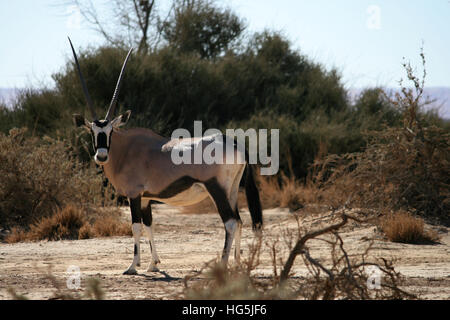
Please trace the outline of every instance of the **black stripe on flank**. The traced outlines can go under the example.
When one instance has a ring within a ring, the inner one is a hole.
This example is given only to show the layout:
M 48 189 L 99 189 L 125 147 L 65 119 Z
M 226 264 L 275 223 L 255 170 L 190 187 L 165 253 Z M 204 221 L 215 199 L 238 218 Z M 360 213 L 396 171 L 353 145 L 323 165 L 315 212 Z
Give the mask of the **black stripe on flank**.
M 148 197 L 152 198 L 165 199 L 171 198 L 184 191 L 185 191 L 191 187 L 194 183 L 199 182 L 199 181 L 188 176 L 185 176 L 175 181 L 163 190 L 157 194 L 153 194 L 146 192 L 144 192 L 143 197 Z

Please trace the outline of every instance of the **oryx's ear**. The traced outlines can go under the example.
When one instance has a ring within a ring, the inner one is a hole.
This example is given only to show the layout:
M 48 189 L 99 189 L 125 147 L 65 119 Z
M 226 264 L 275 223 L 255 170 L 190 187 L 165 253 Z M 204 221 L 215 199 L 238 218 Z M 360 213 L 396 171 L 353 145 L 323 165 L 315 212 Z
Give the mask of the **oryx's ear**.
M 131 114 L 131 110 L 129 110 L 127 111 L 121 115 L 115 118 L 111 123 L 113 127 L 117 128 L 124 125 L 128 122 L 129 119 Z
M 91 126 L 91 123 L 85 119 L 82 115 L 77 114 L 73 114 L 73 121 L 76 127 L 82 127 L 86 129 L 90 130 Z

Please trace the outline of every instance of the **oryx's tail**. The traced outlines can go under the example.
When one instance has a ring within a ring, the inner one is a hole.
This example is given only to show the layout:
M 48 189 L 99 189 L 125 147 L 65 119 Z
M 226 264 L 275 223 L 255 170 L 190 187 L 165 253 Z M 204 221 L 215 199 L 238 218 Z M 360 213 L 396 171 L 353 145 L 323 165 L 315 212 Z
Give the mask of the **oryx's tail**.
M 247 164 L 246 167 L 245 191 L 250 213 L 251 214 L 253 230 L 256 231 L 260 230 L 262 228 L 263 222 L 261 203 L 260 201 L 259 192 L 256 185 L 255 180 L 253 169 L 251 164 Z

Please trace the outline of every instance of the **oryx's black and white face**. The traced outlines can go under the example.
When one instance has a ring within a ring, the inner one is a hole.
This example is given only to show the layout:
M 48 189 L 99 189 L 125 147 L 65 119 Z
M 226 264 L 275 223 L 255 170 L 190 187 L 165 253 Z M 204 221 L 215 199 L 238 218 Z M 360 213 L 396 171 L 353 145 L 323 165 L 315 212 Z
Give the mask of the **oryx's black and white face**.
M 95 154 L 94 157 L 95 162 L 100 165 L 103 165 L 107 163 L 109 159 L 109 152 L 112 140 L 112 134 L 115 128 L 118 128 L 126 124 L 132 111 L 128 111 L 121 115 L 110 121 L 106 119 L 102 120 L 95 120 L 92 122 L 90 122 L 82 116 L 77 114 L 74 115 L 74 122 L 76 126 L 85 128 L 87 130 L 91 133 L 92 141 Z
M 90 131 L 92 137 L 95 154 L 94 158 L 97 164 L 102 165 L 107 163 L 109 159 L 109 154 L 114 128 L 117 128 L 123 125 L 128 121 L 131 111 L 128 111 L 112 120 L 117 102 L 118 95 L 122 81 L 126 65 L 133 49 L 131 48 L 128 53 L 123 64 L 110 105 L 104 120 L 99 120 L 96 113 L 83 76 L 81 70 L 76 53 L 69 37 L 69 39 L 76 66 L 86 100 L 92 114 L 94 121 L 90 122 L 80 115 L 76 114 L 74 116 L 75 125 L 79 127 L 81 126 Z

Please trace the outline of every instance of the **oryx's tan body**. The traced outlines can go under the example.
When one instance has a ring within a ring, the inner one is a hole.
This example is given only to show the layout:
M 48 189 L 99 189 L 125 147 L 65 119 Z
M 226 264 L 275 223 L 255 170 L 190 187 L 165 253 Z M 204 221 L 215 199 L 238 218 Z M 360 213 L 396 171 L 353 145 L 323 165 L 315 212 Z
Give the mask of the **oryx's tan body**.
M 187 164 L 175 165 L 171 159 L 171 151 L 178 146 L 180 140 L 170 140 L 159 135 L 148 129 L 136 128 L 127 130 L 114 130 L 111 139 L 112 140 L 109 152 L 109 162 L 103 165 L 105 174 L 118 193 L 129 198 L 140 196 L 148 200 L 156 200 L 175 205 L 191 205 L 201 201 L 208 197 L 208 192 L 201 183 L 215 178 L 221 187 L 229 194 L 236 179 L 240 181 L 245 167 L 245 155 L 238 152 L 233 145 L 229 148 L 234 152 L 235 163 L 229 164 Z M 192 184 L 190 188 L 186 189 L 171 198 L 157 196 L 182 177 L 189 177 L 198 182 Z M 216 140 L 207 137 L 201 141 L 203 148 L 212 143 L 217 143 Z M 201 138 L 193 138 L 188 141 L 197 142 Z M 187 144 L 187 139 L 183 139 L 183 144 Z

